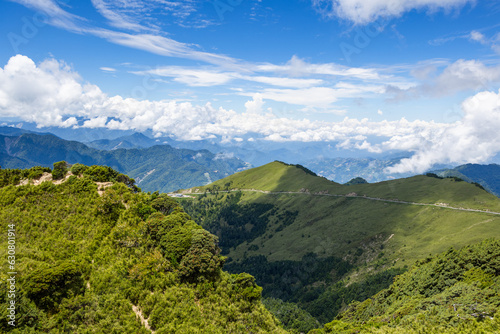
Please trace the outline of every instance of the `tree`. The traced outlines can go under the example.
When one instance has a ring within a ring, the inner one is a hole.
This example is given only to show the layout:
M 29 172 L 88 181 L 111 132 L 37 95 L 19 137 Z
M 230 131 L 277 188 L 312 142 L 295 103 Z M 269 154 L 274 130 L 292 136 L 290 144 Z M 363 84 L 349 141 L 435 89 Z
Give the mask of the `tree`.
M 61 161 L 53 164 L 54 167 L 52 171 L 52 176 L 54 180 L 58 180 L 64 178 L 66 174 L 68 169 L 68 165 L 66 161 Z
M 219 275 L 225 260 L 220 255 L 220 248 L 217 246 L 218 238 L 207 231 L 202 229 L 192 231 L 191 246 L 180 263 L 179 270 L 181 277 L 188 282 L 194 282 L 206 280 L 212 281 L 216 279 Z
M 165 194 L 161 194 L 151 202 L 152 207 L 156 210 L 166 215 L 170 214 L 175 208 L 179 206 L 179 204 L 174 200 L 167 195 Z

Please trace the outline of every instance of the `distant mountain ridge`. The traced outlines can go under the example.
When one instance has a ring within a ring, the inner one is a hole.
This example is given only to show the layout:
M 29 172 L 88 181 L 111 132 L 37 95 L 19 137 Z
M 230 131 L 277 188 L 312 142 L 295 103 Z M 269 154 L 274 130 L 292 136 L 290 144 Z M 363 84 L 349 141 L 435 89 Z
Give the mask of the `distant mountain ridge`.
M 229 175 L 237 171 L 248 167 L 249 165 L 238 159 L 223 157 L 205 150 L 196 151 L 183 149 L 176 149 L 168 145 L 154 146 L 144 149 L 118 149 L 110 151 L 97 150 L 75 141 L 66 141 L 51 134 L 43 135 L 28 133 L 24 133 L 19 135 L 11 136 L 0 135 L 0 167 L 5 168 L 28 168 L 37 165 L 51 167 L 54 162 L 65 161 L 72 164 L 74 163 L 106 165 L 137 179 L 138 185 L 146 191 L 156 191 L 169 192 L 181 188 L 185 188 L 205 184 Z
M 479 164 L 466 164 L 450 169 L 445 169 L 433 171 L 436 174 L 441 177 L 458 177 L 470 183 L 474 182 L 478 183 L 491 193 L 499 197 L 500 197 L 500 165 L 496 164 L 483 165 Z

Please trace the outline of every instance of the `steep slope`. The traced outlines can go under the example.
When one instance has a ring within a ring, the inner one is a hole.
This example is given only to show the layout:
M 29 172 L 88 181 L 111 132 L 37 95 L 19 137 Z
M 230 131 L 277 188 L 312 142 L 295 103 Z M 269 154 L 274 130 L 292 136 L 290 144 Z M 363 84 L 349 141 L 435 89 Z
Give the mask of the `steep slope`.
M 167 145 L 155 146 L 145 149 L 140 149 L 104 151 L 97 150 L 75 141 L 67 141 L 52 135 L 24 134 L 17 136 L 0 136 L 0 160 L 2 168 L 25 168 L 38 165 L 51 167 L 54 162 L 65 161 L 71 164 L 75 163 L 105 165 L 109 166 L 136 179 L 140 187 L 147 191 L 156 191 L 167 192 L 182 188 L 208 183 L 234 173 L 238 169 L 247 167 L 245 163 L 238 159 L 222 157 L 207 151 L 197 151 L 176 149 Z
M 264 166 L 240 172 L 206 186 L 189 189 L 183 192 L 197 195 L 197 199 L 186 199 L 181 202 L 197 222 L 219 237 L 223 253 L 229 255 L 228 270 L 246 271 L 254 275 L 264 288 L 264 295 L 298 303 L 321 321 L 330 320 L 347 300 L 339 300 L 336 307 L 324 308 L 331 295 L 339 295 L 338 291 L 328 291 L 327 286 L 334 285 L 342 279 L 357 282 L 366 288 L 365 279 L 373 279 L 380 288 L 389 283 L 398 271 L 431 253 L 436 254 L 452 246 L 459 247 L 491 237 L 500 237 L 500 200 L 477 186 L 451 179 L 441 179 L 425 176 L 419 176 L 373 184 L 341 185 L 317 176 L 302 167 L 276 162 Z M 370 273 L 383 275 L 369 278 Z
M 9 269 L 0 272 L 0 279 L 4 282 L 9 279 L 9 295 L 6 284 L 0 284 L 0 303 L 5 306 L 15 302 L 15 312 L 2 307 L 0 331 L 12 333 L 190 333 L 286 333 L 260 302 L 260 289 L 249 274 L 230 275 L 221 270 L 224 260 L 217 245 L 217 238 L 195 224 L 175 202 L 165 195 L 138 193 L 111 177 L 118 173 L 104 168 L 105 173 L 68 177 L 66 181 L 58 185 L 48 181 L 38 185 L 10 185 L 0 188 L 0 227 L 10 237 L 0 239 L 0 256 L 6 260 L 9 252 Z M 0 179 L 18 180 L 15 175 L 33 175 L 33 171 L 0 170 Z M 94 183 L 93 176 L 99 177 L 101 183 Z M 13 321 L 14 327 L 5 320 Z
M 500 264 L 500 243 L 496 240 L 488 240 L 478 244 L 465 247 L 459 250 L 450 249 L 444 253 L 418 262 L 407 272 L 396 278 L 393 284 L 365 301 L 351 304 L 348 309 L 321 330 L 314 330 L 310 334 L 335 333 L 496 333 L 500 328 Z

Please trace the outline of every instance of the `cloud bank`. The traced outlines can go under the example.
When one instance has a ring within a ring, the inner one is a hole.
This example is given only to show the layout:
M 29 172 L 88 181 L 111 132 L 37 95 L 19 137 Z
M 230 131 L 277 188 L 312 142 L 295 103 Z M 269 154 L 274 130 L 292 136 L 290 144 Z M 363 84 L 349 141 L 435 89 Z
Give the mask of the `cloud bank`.
M 479 93 L 463 102 L 464 119 L 450 124 L 405 119 L 375 122 L 364 119 L 345 118 L 339 122 L 333 122 L 290 119 L 276 116 L 269 108 L 265 109 L 266 94 L 256 94 L 242 107 L 243 113 L 214 107 L 209 103 L 202 105 L 194 105 L 190 103 L 167 100 L 153 101 L 109 96 L 95 85 L 86 82 L 65 63 L 50 59 L 36 65 L 28 56 L 16 55 L 0 71 L 0 117 L 18 117 L 25 121 L 36 122 L 40 128 L 49 126 L 99 128 L 143 131 L 150 129 L 157 135 L 169 135 L 181 140 L 199 140 L 218 136 L 239 141 L 246 135 L 252 135 L 252 141 L 326 141 L 335 143 L 338 148 L 364 150 L 377 153 L 393 150 L 416 152 L 413 156 L 390 169 L 390 173 L 423 172 L 438 163 L 484 162 L 500 151 L 500 93 L 488 91 Z

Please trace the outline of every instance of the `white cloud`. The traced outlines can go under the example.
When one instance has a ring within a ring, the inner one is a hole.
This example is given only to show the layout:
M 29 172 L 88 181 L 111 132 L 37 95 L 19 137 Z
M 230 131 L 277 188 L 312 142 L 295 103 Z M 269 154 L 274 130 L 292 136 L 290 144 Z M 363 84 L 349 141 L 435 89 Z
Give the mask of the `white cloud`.
M 245 104 L 246 112 L 252 114 L 258 114 L 262 113 L 262 108 L 265 102 L 264 102 L 261 94 L 257 93 L 253 96 L 253 100 L 249 101 L 248 100 Z
M 171 57 L 175 57 L 198 60 L 213 64 L 230 67 L 235 67 L 237 61 L 231 57 L 197 50 L 191 45 L 184 43 L 165 37 L 158 33 L 139 33 L 133 34 L 94 27 L 85 19 L 67 12 L 60 7 L 54 0 L 11 0 L 25 6 L 36 10 L 47 15 L 48 23 L 59 28 L 65 29 L 74 33 L 83 34 L 87 34 L 99 37 L 116 44 L 149 52 L 154 54 Z M 142 31 L 139 26 L 134 28 L 134 22 L 126 21 L 124 14 L 115 14 L 115 17 L 108 17 L 115 26 L 122 24 L 124 29 L 129 24 L 128 29 Z M 116 1 L 114 3 L 118 6 L 130 5 L 138 6 L 143 10 L 148 10 L 147 4 L 143 2 L 126 0 Z M 157 6 L 164 6 L 167 2 L 161 1 Z M 168 2 L 172 5 L 181 4 L 180 2 Z M 152 4 L 158 0 L 151 0 Z M 103 1 L 97 0 L 98 4 Z
M 169 66 L 167 67 L 161 67 L 151 70 L 132 72 L 139 75 L 151 75 L 174 78 L 174 81 L 182 83 L 191 86 L 210 86 L 226 84 L 239 75 L 232 72 L 225 72 L 214 69 L 209 69 L 193 68 L 174 66 Z
M 105 72 L 109 72 L 111 73 L 116 72 L 116 69 L 115 68 L 107 67 L 100 67 L 100 71 L 101 70 Z
M 442 10 L 448 11 L 462 7 L 468 3 L 475 3 L 475 0 L 394 0 L 390 1 L 384 0 L 312 0 L 313 7 L 322 14 L 328 17 L 336 16 L 353 22 L 356 24 L 367 24 L 381 18 L 399 17 L 407 11 L 425 9 L 431 12 Z
M 388 79 L 388 77 L 381 76 L 378 70 L 374 68 L 363 68 L 349 67 L 333 63 L 315 64 L 307 62 L 294 55 L 285 65 L 265 64 L 256 65 L 255 70 L 263 72 L 274 72 L 286 74 L 294 77 L 316 75 L 324 75 L 336 77 L 345 77 L 366 80 L 375 80 Z
M 146 30 L 159 31 L 161 26 L 167 16 L 169 21 L 184 27 L 194 27 L 199 28 L 215 24 L 215 22 L 207 17 L 199 10 L 203 3 L 195 0 L 172 1 L 164 0 L 144 0 L 140 1 L 134 0 L 92 0 L 93 5 L 103 17 L 107 19 L 112 26 L 137 32 Z M 157 19 L 158 16 L 163 19 Z
M 462 106 L 465 115 L 462 120 L 446 127 L 432 135 L 419 137 L 412 133 L 406 138 L 401 139 L 413 141 L 412 149 L 416 151 L 415 155 L 408 159 L 404 159 L 400 164 L 390 168 L 390 172 L 423 172 L 438 163 L 482 163 L 500 152 L 500 110 L 500 93 L 486 91 L 479 93 L 465 101 Z M 399 146 L 396 142 L 394 139 L 394 145 Z
M 93 5 L 99 12 L 103 16 L 108 19 L 111 25 L 115 27 L 135 31 L 139 31 L 146 30 L 148 29 L 136 22 L 129 16 L 119 12 L 111 9 L 112 4 L 104 0 L 91 0 Z M 121 2 L 125 4 L 127 2 Z
M 274 86 L 297 88 L 305 88 L 322 84 L 324 81 L 320 79 L 304 79 L 280 77 L 264 76 L 245 74 L 250 71 L 245 69 L 237 72 L 233 71 L 227 71 L 218 67 L 206 67 L 202 68 L 173 66 L 164 66 L 148 70 L 131 72 L 140 75 L 151 75 L 167 77 L 172 77 L 177 82 L 183 83 L 190 86 L 206 86 L 223 85 L 237 79 L 262 83 Z
M 479 42 L 483 44 L 486 43 L 486 37 L 481 33 L 477 31 L 471 31 L 469 38 L 474 41 Z
M 316 121 L 278 117 L 269 112 L 262 112 L 266 94 L 255 94 L 245 105 L 246 111 L 242 113 L 215 107 L 208 103 L 204 105 L 194 105 L 190 103 L 167 100 L 155 101 L 133 99 L 107 95 L 96 86 L 85 82 L 65 63 L 52 60 L 47 60 L 37 65 L 28 57 L 16 55 L 0 71 L 0 117 L 17 117 L 23 120 L 37 123 L 39 127 L 53 126 L 66 127 L 77 126 L 89 128 L 102 128 L 143 131 L 149 129 L 157 136 L 168 135 L 181 140 L 197 140 L 218 137 L 230 141 L 240 142 L 249 133 L 256 144 L 264 140 L 277 141 L 327 141 L 336 143 L 339 148 L 361 150 L 377 153 L 393 150 L 410 151 L 415 152 L 414 156 L 391 168 L 390 172 L 422 172 L 438 163 L 484 162 L 500 151 L 500 93 L 484 92 L 475 95 L 463 103 L 464 118 L 459 122 L 446 124 L 418 120 L 410 121 L 403 118 L 399 120 L 374 122 L 367 119 L 353 119 L 347 117 L 338 122 Z M 313 99 L 333 92 L 305 88 L 300 99 L 308 97 Z M 276 90 L 268 93 L 287 95 L 297 91 Z

